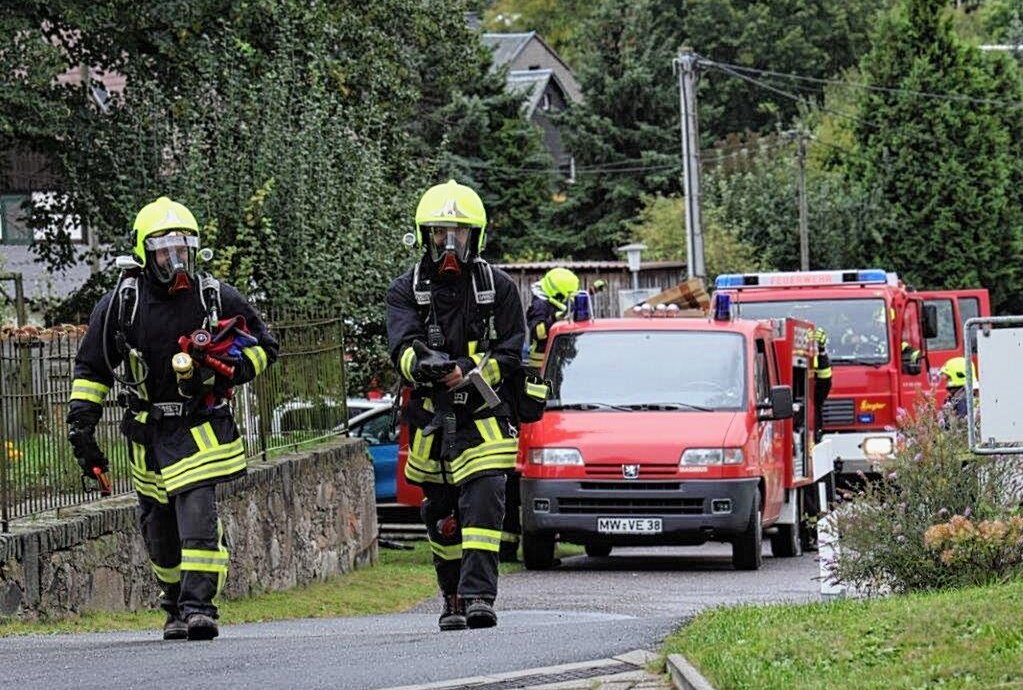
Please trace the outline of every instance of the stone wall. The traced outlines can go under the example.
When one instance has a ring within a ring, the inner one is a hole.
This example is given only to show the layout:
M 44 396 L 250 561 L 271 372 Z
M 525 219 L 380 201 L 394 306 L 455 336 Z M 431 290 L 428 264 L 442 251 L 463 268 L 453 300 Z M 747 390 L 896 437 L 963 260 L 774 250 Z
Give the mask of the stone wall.
M 251 462 L 247 477 L 218 487 L 218 504 L 229 542 L 230 570 L 224 597 L 235 598 L 264 591 L 283 590 L 345 572 L 377 560 L 377 528 L 372 465 L 362 440 L 344 439 L 319 448 L 264 462 Z M 58 618 L 89 610 L 123 611 L 155 607 L 158 590 L 136 522 L 134 496 L 123 496 L 12 523 L 12 533 L 0 535 L 0 615 L 25 619 Z

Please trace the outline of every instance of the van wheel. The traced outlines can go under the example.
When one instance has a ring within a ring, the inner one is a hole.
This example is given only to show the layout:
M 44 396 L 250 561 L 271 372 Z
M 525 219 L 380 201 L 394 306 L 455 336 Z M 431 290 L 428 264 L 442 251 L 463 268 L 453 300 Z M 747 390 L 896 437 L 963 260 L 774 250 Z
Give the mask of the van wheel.
M 531 533 L 527 532 L 522 534 L 523 563 L 527 570 L 543 570 L 550 569 L 553 565 L 556 540 L 553 533 Z
M 587 544 L 585 547 L 585 552 L 588 557 L 597 558 L 601 558 L 608 557 L 612 551 L 612 546 L 607 544 Z
M 787 524 L 787 525 L 776 525 L 777 532 L 770 536 L 771 550 L 773 556 L 777 558 L 787 558 L 800 556 L 802 553 L 799 525 Z
M 745 531 L 733 540 L 732 547 L 732 557 L 733 567 L 737 570 L 758 570 L 762 563 L 762 543 L 763 539 L 759 490 L 754 492 L 749 522 Z

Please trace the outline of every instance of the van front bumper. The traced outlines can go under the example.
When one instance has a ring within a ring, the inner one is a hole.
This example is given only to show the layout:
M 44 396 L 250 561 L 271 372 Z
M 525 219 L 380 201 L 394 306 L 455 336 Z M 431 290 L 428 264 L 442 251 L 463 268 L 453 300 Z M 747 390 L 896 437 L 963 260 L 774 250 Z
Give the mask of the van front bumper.
M 712 540 L 726 541 L 745 531 L 749 524 L 754 495 L 758 490 L 759 479 L 709 480 L 637 480 L 615 481 L 532 479 L 523 477 L 521 481 L 523 530 L 527 533 L 558 532 L 563 540 L 598 541 L 614 545 L 675 544 L 697 544 Z M 621 522 L 635 518 L 659 518 L 661 531 L 653 533 L 608 533 L 597 528 L 601 518 L 618 518 Z

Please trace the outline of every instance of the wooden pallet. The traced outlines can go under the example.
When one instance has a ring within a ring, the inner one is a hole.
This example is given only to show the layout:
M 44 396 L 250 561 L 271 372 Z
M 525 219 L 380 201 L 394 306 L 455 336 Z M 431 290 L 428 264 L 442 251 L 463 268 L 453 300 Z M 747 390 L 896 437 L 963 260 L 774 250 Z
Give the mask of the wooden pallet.
M 645 303 L 655 307 L 661 304 L 667 305 L 672 304 L 678 305 L 680 311 L 677 316 L 705 316 L 710 307 L 710 297 L 705 288 L 701 278 L 691 278 L 650 298 Z

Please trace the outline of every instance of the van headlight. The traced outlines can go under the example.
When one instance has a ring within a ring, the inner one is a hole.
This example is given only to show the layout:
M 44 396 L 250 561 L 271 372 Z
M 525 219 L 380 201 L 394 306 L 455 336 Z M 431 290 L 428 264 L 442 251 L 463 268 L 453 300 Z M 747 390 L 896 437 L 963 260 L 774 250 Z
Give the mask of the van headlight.
M 554 466 L 562 466 L 583 465 L 583 459 L 579 450 L 572 448 L 539 448 L 530 450 L 530 464 Z
M 861 445 L 861 448 L 865 456 L 871 459 L 880 459 L 892 456 L 894 453 L 894 442 L 892 438 L 887 436 L 873 436 L 865 438 Z
M 744 460 L 742 448 L 695 448 L 685 450 L 680 459 L 679 466 L 730 465 L 742 464 Z

